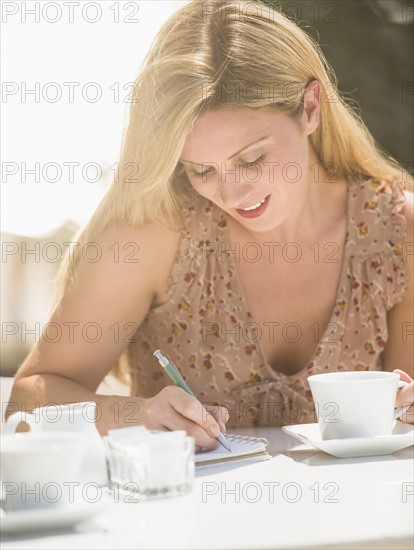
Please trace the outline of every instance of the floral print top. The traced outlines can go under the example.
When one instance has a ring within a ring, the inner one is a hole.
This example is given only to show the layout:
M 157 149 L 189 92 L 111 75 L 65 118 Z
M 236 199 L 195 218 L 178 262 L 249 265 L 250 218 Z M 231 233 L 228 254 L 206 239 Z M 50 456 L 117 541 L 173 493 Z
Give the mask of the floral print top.
M 150 309 L 128 349 L 132 381 L 132 394 L 147 397 L 153 396 L 171 382 L 152 354 L 158 348 L 176 365 L 199 400 L 206 404 L 220 403 L 228 408 L 230 415 L 228 427 L 293 424 L 316 421 L 315 410 L 306 376 L 324 372 L 347 370 L 381 370 L 381 355 L 388 338 L 386 312 L 403 299 L 408 283 L 403 243 L 407 223 L 401 211 L 405 201 L 403 184 L 396 179 L 392 184 L 372 178 L 361 183 L 350 183 L 348 189 L 347 230 L 337 297 L 330 320 L 336 328 L 336 338 L 331 338 L 328 330 L 323 333 L 311 359 L 298 373 L 290 375 L 275 371 L 267 361 L 257 341 L 243 330 L 252 320 L 234 264 L 234 254 L 226 251 L 227 231 L 226 213 L 196 192 L 189 195 L 188 207 L 183 210 L 184 222 L 179 247 L 168 287 L 166 302 Z

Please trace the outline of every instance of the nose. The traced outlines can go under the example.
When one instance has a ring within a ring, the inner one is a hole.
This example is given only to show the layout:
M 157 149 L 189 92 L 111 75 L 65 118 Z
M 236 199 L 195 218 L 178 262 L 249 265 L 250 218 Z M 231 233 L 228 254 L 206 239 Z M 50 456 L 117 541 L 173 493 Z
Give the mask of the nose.
M 226 180 L 224 174 L 221 179 L 219 193 L 220 193 L 220 197 L 225 206 L 229 208 L 237 208 L 246 203 L 249 196 L 252 196 L 253 192 L 253 185 L 250 183 L 242 181 L 238 181 L 234 178 L 227 178 Z

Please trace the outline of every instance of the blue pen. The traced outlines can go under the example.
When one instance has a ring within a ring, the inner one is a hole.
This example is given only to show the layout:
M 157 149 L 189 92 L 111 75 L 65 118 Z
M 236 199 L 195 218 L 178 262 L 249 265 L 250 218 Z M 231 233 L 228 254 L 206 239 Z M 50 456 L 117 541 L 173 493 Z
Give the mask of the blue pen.
M 184 380 L 179 372 L 176 368 L 174 364 L 167 359 L 160 351 L 161 350 L 156 350 L 153 354 L 158 360 L 160 364 L 175 384 L 181 388 L 189 394 L 195 397 L 195 396 Z M 221 432 L 216 438 L 222 446 L 226 448 L 230 453 L 231 450 L 227 443 L 226 439 Z

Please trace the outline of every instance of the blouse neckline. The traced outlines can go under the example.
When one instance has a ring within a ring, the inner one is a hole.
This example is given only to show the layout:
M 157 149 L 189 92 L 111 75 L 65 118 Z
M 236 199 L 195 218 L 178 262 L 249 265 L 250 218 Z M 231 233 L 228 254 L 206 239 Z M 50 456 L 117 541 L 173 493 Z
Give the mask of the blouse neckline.
M 337 325 L 342 321 L 345 312 L 345 308 L 339 308 L 339 315 L 338 312 L 338 303 L 344 290 L 344 280 L 348 263 L 349 253 L 349 239 L 351 211 L 351 197 L 350 183 L 347 187 L 346 225 L 345 240 L 339 277 L 336 292 L 336 297 L 331 315 L 319 340 L 316 345 L 311 357 L 299 371 L 291 374 L 286 374 L 273 368 L 267 358 L 261 345 L 260 340 L 256 342 L 262 362 L 265 366 L 267 371 L 275 377 L 300 378 L 303 374 L 311 365 L 315 363 L 316 353 L 321 346 L 328 342 L 324 341 L 328 336 L 328 332 L 332 324 Z M 240 289 L 241 300 L 246 311 L 252 322 L 255 322 L 252 316 L 240 278 L 236 268 L 232 254 L 228 254 L 229 261 L 233 270 L 235 278 Z M 213 204 L 213 207 L 219 211 L 219 217 L 226 222 L 217 224 L 220 229 L 221 235 L 225 243 L 226 249 L 230 249 L 230 241 L 229 230 L 226 218 L 226 214 L 217 206 Z

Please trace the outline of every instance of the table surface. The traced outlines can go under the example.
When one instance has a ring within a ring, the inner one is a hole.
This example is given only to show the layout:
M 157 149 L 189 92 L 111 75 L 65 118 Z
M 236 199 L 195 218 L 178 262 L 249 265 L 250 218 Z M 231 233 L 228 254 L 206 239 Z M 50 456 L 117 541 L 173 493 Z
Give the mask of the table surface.
M 385 456 L 337 459 L 299 442 L 286 434 L 279 428 L 244 428 L 236 433 L 269 438 L 272 459 L 250 463 L 238 462 L 213 465 L 196 470 L 193 492 L 184 496 L 143 502 L 104 488 L 102 496 L 108 503 L 104 510 L 92 518 L 64 531 L 49 533 L 2 536 L 2 549 L 89 548 L 167 548 L 249 549 L 335 548 L 382 549 L 391 548 L 413 548 L 414 512 L 413 480 L 414 470 L 413 447 Z

